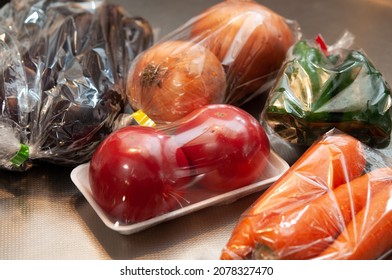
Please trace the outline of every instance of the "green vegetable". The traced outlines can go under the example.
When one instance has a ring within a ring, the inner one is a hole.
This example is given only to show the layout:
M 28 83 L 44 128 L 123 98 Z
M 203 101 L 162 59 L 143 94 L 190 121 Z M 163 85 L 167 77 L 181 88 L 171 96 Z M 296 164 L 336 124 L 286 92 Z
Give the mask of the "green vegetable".
M 357 138 L 364 143 L 372 147 L 381 148 L 385 147 L 389 144 L 392 127 L 391 89 L 381 74 L 370 61 L 363 52 L 356 50 L 350 50 L 342 49 L 335 53 L 326 55 L 314 42 L 303 40 L 294 45 L 287 61 L 283 66 L 271 91 L 264 115 L 265 122 L 280 136 L 292 143 L 309 146 L 324 133 L 335 127 Z

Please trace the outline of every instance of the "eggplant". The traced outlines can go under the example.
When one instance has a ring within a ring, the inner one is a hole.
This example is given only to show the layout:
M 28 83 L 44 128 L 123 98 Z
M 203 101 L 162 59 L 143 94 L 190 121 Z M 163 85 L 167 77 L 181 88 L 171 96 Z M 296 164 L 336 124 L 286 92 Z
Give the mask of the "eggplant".
M 0 136 L 0 155 L 11 155 L 0 160 L 0 168 L 23 171 L 29 169 L 33 162 L 43 161 L 61 165 L 74 166 L 89 161 L 97 145 L 114 130 L 117 118 L 128 110 L 125 83 L 130 65 L 137 55 L 153 44 L 152 29 L 148 21 L 141 17 L 131 15 L 119 5 L 109 4 L 104 1 L 16 0 L 5 5 L 0 11 L 0 30 L 3 35 L 0 40 L 0 128 L 13 134 Z M 17 165 L 11 164 L 9 158 L 20 145 L 29 147 L 29 155 L 25 162 Z M 10 143 L 8 139 L 18 139 L 17 143 Z

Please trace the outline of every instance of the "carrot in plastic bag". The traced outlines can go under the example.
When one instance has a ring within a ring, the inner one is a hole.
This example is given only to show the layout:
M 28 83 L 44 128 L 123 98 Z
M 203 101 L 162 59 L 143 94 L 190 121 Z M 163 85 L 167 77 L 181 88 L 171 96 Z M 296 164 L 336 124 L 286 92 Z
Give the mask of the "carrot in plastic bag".
M 310 202 L 328 191 L 361 175 L 363 171 L 366 162 L 365 155 L 362 145 L 358 140 L 346 134 L 340 133 L 336 133 L 336 129 L 324 134 L 324 137 L 310 147 L 293 165 L 288 171 L 265 192 L 248 210 L 243 216 L 234 230 L 230 239 L 223 251 L 221 257 L 223 259 L 238 259 L 249 258 L 255 246 L 255 231 L 253 223 L 258 222 L 258 227 L 262 227 L 281 212 L 296 208 Z
M 391 236 L 392 230 L 392 183 L 369 200 L 369 204 L 364 207 L 347 226 L 346 228 L 332 244 L 318 256 L 319 259 L 377 259 L 392 249 L 392 240 Z
M 353 219 L 354 215 L 367 205 L 368 199 L 381 190 L 392 184 L 392 168 L 380 168 L 359 177 L 328 192 L 309 203 L 307 203 L 302 206 L 287 211 L 283 211 L 265 223 L 260 220 L 260 215 L 246 216 L 250 225 L 254 246 L 251 252 L 250 258 L 257 259 L 307 259 L 315 257 L 328 247 L 345 228 L 348 223 Z M 230 247 L 226 247 L 227 252 Z M 230 254 L 226 252 L 225 255 Z

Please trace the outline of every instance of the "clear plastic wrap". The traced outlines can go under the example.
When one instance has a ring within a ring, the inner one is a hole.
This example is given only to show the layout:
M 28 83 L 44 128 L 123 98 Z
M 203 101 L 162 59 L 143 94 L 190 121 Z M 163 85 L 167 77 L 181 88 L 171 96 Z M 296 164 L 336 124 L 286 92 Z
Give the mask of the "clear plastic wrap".
M 169 123 L 184 116 L 193 110 L 208 104 L 222 103 L 240 106 L 262 92 L 268 92 L 276 75 L 284 60 L 288 49 L 300 36 L 300 31 L 296 22 L 287 19 L 266 7 L 252 0 L 227 0 L 221 2 L 192 18 L 181 26 L 164 37 L 151 48 L 137 57 L 132 65 L 128 80 L 127 93 L 129 101 L 134 110 L 142 110 L 157 123 Z
M 271 91 L 262 112 L 261 120 L 267 131 L 273 148 L 287 161 L 291 163 L 295 161 L 301 153 L 323 134 L 334 127 L 357 138 L 365 144 L 374 148 L 384 148 L 388 146 L 392 129 L 392 108 L 391 89 L 380 72 L 372 63 L 364 51 L 351 48 L 354 38 L 351 33 L 347 32 L 332 46 L 327 46 L 320 36 L 313 40 L 301 40 L 292 47 Z
M 241 216 L 221 254 L 221 259 L 375 259 L 380 258 L 392 249 L 392 241 L 390 233 L 392 232 L 392 160 L 378 151 L 367 146 L 353 137 L 336 129 L 332 129 L 326 133 L 317 141 L 291 166 L 289 170 L 264 192 Z
M 137 125 L 131 125 L 115 131 L 98 146 L 89 164 L 76 169 L 71 177 L 100 215 L 113 226 L 124 233 L 131 233 L 156 223 L 218 203 L 233 201 L 247 194 L 265 188 L 287 170 L 288 165 L 273 153 L 270 153 L 269 141 L 260 123 L 250 114 L 235 106 L 224 104 L 209 104 L 195 110 L 181 119 L 166 125 L 157 125 L 153 127 Z
M 2 8 L 0 14 L 0 168 L 12 170 L 27 170 L 36 161 L 48 161 L 56 164 L 75 165 L 88 161 L 97 145 L 101 141 L 112 131 L 118 117 L 126 108 L 125 80 L 129 66 L 134 57 L 152 44 L 152 36 L 150 24 L 142 18 L 128 15 L 121 6 L 108 4 L 104 1 L 57 1 L 13 0 Z

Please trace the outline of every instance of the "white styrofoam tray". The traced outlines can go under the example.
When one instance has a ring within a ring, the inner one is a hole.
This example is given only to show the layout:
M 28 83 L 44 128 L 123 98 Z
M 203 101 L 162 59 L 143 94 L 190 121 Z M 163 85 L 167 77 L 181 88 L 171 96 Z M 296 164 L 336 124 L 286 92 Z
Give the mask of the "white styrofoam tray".
M 271 151 L 269 162 L 267 166 L 256 182 L 246 186 L 224 193 L 215 195 L 187 205 L 167 213 L 144 221 L 132 224 L 122 224 L 113 220 L 109 215 L 107 215 L 95 201 L 89 183 L 89 163 L 82 164 L 73 169 L 71 173 L 71 178 L 73 182 L 83 195 L 91 206 L 107 227 L 122 234 L 131 234 L 148 228 L 158 224 L 199 210 L 207 207 L 234 202 L 240 198 L 253 193 L 264 190 L 270 186 L 274 182 L 285 172 L 289 169 L 289 165 L 280 157 L 275 153 Z

